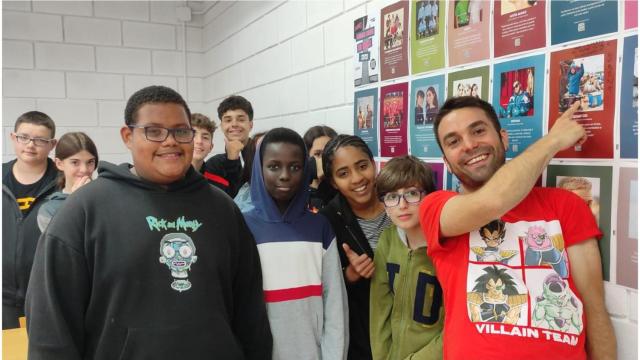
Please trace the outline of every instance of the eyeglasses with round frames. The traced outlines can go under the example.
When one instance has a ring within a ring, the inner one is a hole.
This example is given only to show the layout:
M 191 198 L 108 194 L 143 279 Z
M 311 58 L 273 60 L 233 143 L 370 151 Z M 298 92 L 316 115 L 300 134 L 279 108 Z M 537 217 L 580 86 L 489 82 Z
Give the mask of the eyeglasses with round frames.
M 46 146 L 51 143 L 54 139 L 48 139 L 33 137 L 28 136 L 28 135 L 21 134 L 17 134 L 13 133 L 18 143 L 24 144 L 28 144 L 29 142 L 33 141 L 34 145 L 39 147 L 43 147 Z
M 404 193 L 400 193 L 394 192 L 387 193 L 381 196 L 380 199 L 384 204 L 384 206 L 388 208 L 398 206 L 402 197 L 409 204 L 415 204 L 420 202 L 425 191 L 417 190 L 409 190 Z
M 181 143 L 191 143 L 193 140 L 196 132 L 195 129 L 189 128 L 178 128 L 168 129 L 163 127 L 155 126 L 139 126 L 129 125 L 128 127 L 132 129 L 135 128 L 139 128 L 144 129 L 144 133 L 147 140 L 155 142 L 164 142 L 168 138 L 169 134 L 173 135 L 176 142 Z

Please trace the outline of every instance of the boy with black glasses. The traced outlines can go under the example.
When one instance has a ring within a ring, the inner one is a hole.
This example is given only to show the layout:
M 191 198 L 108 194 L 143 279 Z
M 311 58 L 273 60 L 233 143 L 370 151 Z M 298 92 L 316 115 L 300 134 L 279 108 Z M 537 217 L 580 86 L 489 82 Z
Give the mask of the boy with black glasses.
M 30 359 L 198 359 L 208 357 L 223 359 L 270 359 L 272 340 L 262 293 L 261 267 L 255 242 L 238 209 L 230 198 L 210 185 L 191 165 L 194 134 L 190 124 L 190 110 L 181 96 L 173 90 L 163 86 L 150 86 L 133 94 L 125 107 L 125 125 L 120 130 L 123 141 L 131 152 L 133 164 L 115 165 L 101 161 L 98 171 L 100 176 L 74 193 L 52 220 L 38 244 L 26 301 Z
M 36 246 L 40 233 L 36 220 L 39 207 L 46 202 L 46 197 L 55 191 L 57 170 L 53 161 L 47 157 L 56 144 L 55 135 L 55 125 L 52 119 L 42 112 L 33 111 L 22 114 L 17 120 L 11 138 L 17 158 L 3 164 L 2 228 L 3 302 L 2 329 L 19 328 L 18 318 L 24 316 L 24 300 Z
M 371 283 L 370 294 L 370 334 L 373 359 L 442 359 L 442 330 L 444 322 L 442 291 L 432 262 L 426 253 L 426 242 L 420 226 L 419 217 L 419 206 L 425 196 L 435 190 L 432 172 L 416 157 L 408 155 L 390 160 L 381 171 L 376 180 L 378 193 L 393 224 L 381 234 L 374 256 L 375 270 Z

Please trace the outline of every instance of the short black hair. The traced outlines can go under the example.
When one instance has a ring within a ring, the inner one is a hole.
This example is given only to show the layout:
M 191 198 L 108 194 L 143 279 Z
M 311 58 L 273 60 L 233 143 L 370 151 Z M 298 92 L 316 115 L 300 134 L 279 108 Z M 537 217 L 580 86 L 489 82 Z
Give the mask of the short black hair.
M 54 121 L 46 114 L 42 112 L 38 111 L 29 111 L 19 116 L 16 121 L 14 127 L 14 132 L 16 132 L 21 124 L 26 123 L 36 125 L 43 126 L 47 128 L 51 131 L 51 138 L 55 138 L 55 130 L 56 130 Z
M 456 110 L 464 108 L 478 108 L 484 111 L 498 133 L 501 131 L 501 126 L 496 113 L 492 105 L 489 103 L 479 98 L 472 96 L 462 96 L 460 97 L 455 97 L 447 99 L 447 100 L 439 111 L 434 122 L 434 132 L 438 145 L 443 152 L 443 148 L 439 138 L 438 128 L 443 118 Z
M 319 126 L 314 126 L 308 129 L 305 133 L 303 137 L 304 143 L 309 151 L 313 145 L 313 143 L 317 138 L 321 137 L 326 136 L 330 138 L 333 138 L 337 136 L 337 134 L 335 130 L 328 126 L 322 125 L 317 125 Z
M 217 111 L 219 119 L 222 120 L 222 116 L 229 110 L 243 110 L 248 116 L 250 121 L 253 121 L 254 112 L 251 103 L 245 98 L 241 96 L 237 95 L 232 95 L 223 100 L 219 105 Z
M 261 163 L 263 158 L 265 149 L 268 144 L 275 143 L 284 143 L 291 144 L 297 146 L 301 149 L 303 156 L 303 161 L 305 161 L 307 152 L 306 147 L 302 138 L 298 133 L 291 129 L 282 127 L 272 129 L 266 133 L 262 139 L 260 147 L 260 157 Z
M 333 165 L 332 163 L 335 157 L 335 152 L 342 147 L 351 146 L 360 150 L 368 156 L 372 161 L 374 157 L 370 149 L 364 141 L 359 136 L 340 134 L 329 141 L 324 148 L 322 155 L 322 167 L 326 178 L 331 179 L 333 175 L 332 173 Z
M 135 125 L 137 121 L 136 116 L 138 111 L 143 105 L 151 103 L 171 103 L 181 105 L 185 110 L 188 119 L 191 119 L 191 113 L 189 108 L 185 101 L 179 93 L 169 87 L 153 85 L 143 88 L 134 93 L 128 100 L 125 109 L 125 125 Z

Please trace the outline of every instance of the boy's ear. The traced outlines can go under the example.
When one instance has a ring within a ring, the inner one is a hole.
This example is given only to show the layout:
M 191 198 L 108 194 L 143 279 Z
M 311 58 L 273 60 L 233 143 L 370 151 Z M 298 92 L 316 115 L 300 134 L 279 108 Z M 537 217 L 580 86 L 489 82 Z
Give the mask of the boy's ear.
M 133 137 L 132 129 L 127 126 L 123 126 L 120 131 L 121 139 L 122 137 L 123 142 L 128 149 L 131 150 L 132 144 L 132 135 Z

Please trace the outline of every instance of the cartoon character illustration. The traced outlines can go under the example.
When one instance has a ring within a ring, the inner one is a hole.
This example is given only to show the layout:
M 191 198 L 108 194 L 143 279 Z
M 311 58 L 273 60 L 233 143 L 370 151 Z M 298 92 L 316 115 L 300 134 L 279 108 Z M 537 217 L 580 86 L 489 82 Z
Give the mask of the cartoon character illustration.
M 507 268 L 500 269 L 494 265 L 482 269 L 486 272 L 475 280 L 476 283 L 472 292 L 467 292 L 467 300 L 470 318 L 474 322 L 493 322 L 509 324 L 516 324 L 521 316 L 522 306 L 527 303 L 527 294 L 519 294 L 513 277 L 507 273 Z
M 477 261 L 488 262 L 499 262 L 506 265 L 518 252 L 515 250 L 502 250 L 498 247 L 503 243 L 506 232 L 505 224 L 502 220 L 498 219 L 487 224 L 479 229 L 480 236 L 487 246 L 485 247 L 478 247 L 480 246 L 471 247 L 471 251 L 475 252 Z
M 574 296 L 566 282 L 557 274 L 550 274 L 545 279 L 543 283 L 543 291 L 542 296 L 536 297 L 536 303 L 532 315 L 533 326 L 569 333 L 577 334 L 581 333 L 583 326 L 578 299 Z
M 196 248 L 191 238 L 187 235 L 183 233 L 169 233 L 162 237 L 160 244 L 160 253 L 161 255 L 159 259 L 160 263 L 165 264 L 171 270 L 171 274 L 174 280 L 170 286 L 175 290 L 182 292 L 190 289 L 192 285 L 187 278 L 191 265 L 197 261 Z
M 564 249 L 562 236 L 558 233 L 553 239 L 549 236 L 544 228 L 540 226 L 532 226 L 527 231 L 525 238 L 527 248 L 525 254 L 525 265 L 532 266 L 547 265 L 551 265 L 556 272 L 563 278 L 568 277 L 567 255 Z

